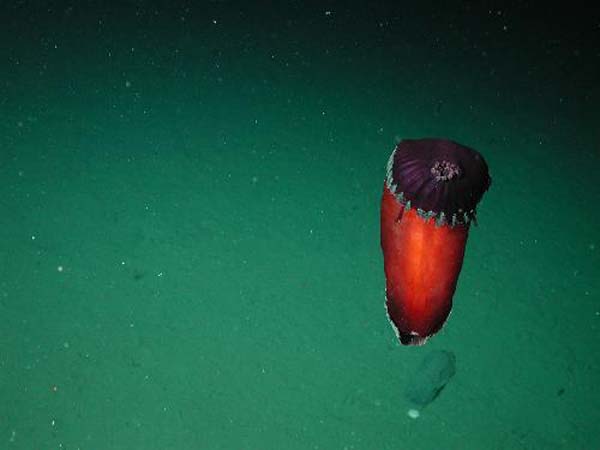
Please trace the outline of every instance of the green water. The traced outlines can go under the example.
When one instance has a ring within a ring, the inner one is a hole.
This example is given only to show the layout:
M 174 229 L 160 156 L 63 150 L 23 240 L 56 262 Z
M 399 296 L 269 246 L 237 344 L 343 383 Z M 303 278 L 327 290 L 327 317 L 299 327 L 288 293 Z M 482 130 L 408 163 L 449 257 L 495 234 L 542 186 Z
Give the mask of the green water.
M 516 5 L 501 10 L 461 5 L 441 11 L 432 3 L 280 3 L 271 7 L 229 2 L 121 2 L 119 8 L 100 2 L 3 2 L 0 10 L 0 449 L 463 449 L 591 449 L 600 447 L 600 244 L 598 237 L 600 189 L 599 77 L 598 18 L 591 11 L 575 19 L 550 10 Z M 479 150 L 488 162 L 493 183 L 478 209 L 479 226 L 471 231 L 452 314 L 444 329 L 422 348 L 400 347 L 384 312 L 384 280 L 379 238 L 379 206 L 387 158 L 398 138 L 446 137 Z M 414 369 L 430 350 L 447 350 L 456 354 L 456 375 L 417 419 L 409 417 L 404 389 Z

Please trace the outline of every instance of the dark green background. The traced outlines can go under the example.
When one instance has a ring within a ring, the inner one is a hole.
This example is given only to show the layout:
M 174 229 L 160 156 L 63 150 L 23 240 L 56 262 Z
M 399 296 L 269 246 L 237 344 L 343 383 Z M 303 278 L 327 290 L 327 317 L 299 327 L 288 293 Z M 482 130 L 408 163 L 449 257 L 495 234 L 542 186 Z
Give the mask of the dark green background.
M 539 449 L 591 449 L 600 447 L 600 378 L 599 105 L 600 15 L 593 9 L 576 11 L 513 1 L 500 8 L 490 3 L 394 2 L 108 2 L 0 2 L 0 448 L 13 449 Z M 494 183 L 479 206 L 479 226 L 472 229 L 452 314 L 445 328 L 423 348 L 400 347 L 384 314 L 384 280 L 379 241 L 379 205 L 387 158 L 398 138 L 446 137 L 479 150 L 486 157 Z M 457 373 L 440 396 L 413 421 L 403 394 L 407 380 L 428 351 L 441 348 L 456 353 Z

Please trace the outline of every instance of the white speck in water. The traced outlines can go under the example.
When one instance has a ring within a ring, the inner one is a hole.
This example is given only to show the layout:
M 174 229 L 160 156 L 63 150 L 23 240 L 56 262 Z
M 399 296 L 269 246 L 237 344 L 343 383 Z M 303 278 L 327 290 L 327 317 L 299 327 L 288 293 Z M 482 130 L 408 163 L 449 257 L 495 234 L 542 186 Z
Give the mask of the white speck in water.
M 420 414 L 420 413 L 418 410 L 414 409 L 409 409 L 407 412 L 408 417 L 412 418 L 410 419 L 415 419 L 419 418 Z

